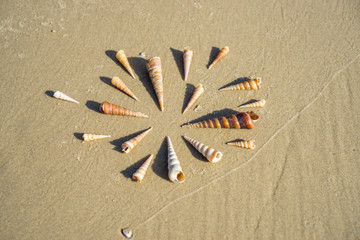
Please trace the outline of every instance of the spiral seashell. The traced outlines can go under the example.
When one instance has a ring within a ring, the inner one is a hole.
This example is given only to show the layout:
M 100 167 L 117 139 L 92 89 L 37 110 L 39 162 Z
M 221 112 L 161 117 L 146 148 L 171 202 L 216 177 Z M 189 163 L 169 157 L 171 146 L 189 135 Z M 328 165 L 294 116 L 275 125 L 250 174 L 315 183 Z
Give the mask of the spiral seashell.
M 202 85 L 203 84 L 198 84 L 189 102 L 183 112 L 183 114 L 191 107 L 204 91 L 204 89 Z
M 187 81 L 189 72 L 192 59 L 193 53 L 193 51 L 189 49 L 184 49 L 183 53 L 184 69 L 184 80 Z
M 217 56 L 208 68 L 209 69 L 210 69 L 219 61 L 226 56 L 229 52 L 229 48 L 230 47 L 227 46 L 223 47 L 220 51 Z
M 112 137 L 109 135 L 104 135 L 88 134 L 83 134 L 83 136 L 82 136 L 84 141 L 91 141 L 100 139 Z
M 173 182 L 177 183 L 181 183 L 185 181 L 185 177 L 182 171 L 182 169 L 180 165 L 180 163 L 177 157 L 170 139 L 170 137 L 167 137 L 168 149 L 168 171 L 169 169 L 168 175 L 169 179 Z
M 121 145 L 121 151 L 127 153 L 128 153 L 144 138 L 152 129 L 152 127 L 150 127 L 150 128 L 140 134 L 129 140 L 125 142 Z
M 239 106 L 242 108 L 243 107 L 263 107 L 265 105 L 266 101 L 267 100 L 264 99 L 251 103 Z
M 70 97 L 63 93 L 59 91 L 56 91 L 53 95 L 53 97 L 63 100 L 76 103 L 79 104 L 79 102 Z
M 261 87 L 261 78 L 260 77 L 246 81 L 243 82 L 238 84 L 232 85 L 231 86 L 219 89 L 220 91 L 229 90 L 259 90 Z
M 99 108 L 100 112 L 107 114 L 114 115 L 132 116 L 135 117 L 143 117 L 148 118 L 148 116 L 140 112 L 136 112 L 116 105 L 108 102 L 103 102 L 100 106 Z
M 133 234 L 131 230 L 127 228 L 125 228 L 121 230 L 121 232 L 124 236 L 124 237 L 128 239 L 132 238 Z
M 138 99 L 132 92 L 123 82 L 119 77 L 113 77 L 111 81 L 112 85 L 113 85 L 117 88 L 119 89 L 131 97 L 138 101 L 139 101 Z
M 245 128 L 249 129 L 253 128 L 256 121 L 258 120 L 259 116 L 252 111 L 248 111 L 250 112 L 241 112 L 235 115 L 236 114 L 234 114 L 227 116 L 216 118 L 211 119 L 199 122 L 184 125 L 181 127 L 200 128 L 234 128 L 238 129 Z
M 134 79 L 135 79 L 135 76 L 131 67 L 125 54 L 123 50 L 121 50 L 117 52 L 116 57 L 119 61 L 125 68 Z
M 151 162 L 153 157 L 152 153 L 148 158 L 148 159 L 144 161 L 144 162 L 136 172 L 132 175 L 132 179 L 133 179 L 141 183 Z
M 146 67 L 153 85 L 156 94 L 158 99 L 159 104 L 161 111 L 164 111 L 164 104 L 163 91 L 162 72 L 161 65 L 161 61 L 160 57 L 152 57 L 146 61 Z
M 189 137 L 185 136 L 183 136 L 185 139 L 186 140 L 195 147 L 195 149 L 199 152 L 212 163 L 216 163 L 216 162 L 220 161 L 223 155 L 222 153 L 201 143 Z
M 225 143 L 228 145 L 229 145 L 240 147 L 250 149 L 255 149 L 255 143 L 254 145 L 255 140 L 250 140 L 246 141 L 238 141 Z

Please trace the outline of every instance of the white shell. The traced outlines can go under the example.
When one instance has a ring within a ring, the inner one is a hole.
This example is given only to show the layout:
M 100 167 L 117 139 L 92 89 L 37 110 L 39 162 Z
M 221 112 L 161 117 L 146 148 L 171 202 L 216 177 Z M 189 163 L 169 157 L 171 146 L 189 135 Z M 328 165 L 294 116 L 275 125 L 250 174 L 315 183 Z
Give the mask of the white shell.
M 121 231 L 124 236 L 128 239 L 132 238 L 133 234 L 131 230 L 126 228 L 124 229 L 121 230 Z
M 82 136 L 84 140 L 85 141 L 89 141 L 96 140 L 106 138 L 112 137 L 109 135 L 105 135 L 89 134 L 83 134 L 83 136 Z
M 168 149 L 168 168 L 169 172 L 168 173 L 169 179 L 173 182 L 177 183 L 181 183 L 185 181 L 185 177 L 182 171 L 182 169 L 180 165 L 180 163 L 177 157 L 170 139 L 170 137 L 167 137 Z
M 79 104 L 79 102 L 70 97 L 63 93 L 59 91 L 56 91 L 53 95 L 53 97 L 63 100 L 73 102 Z
M 197 151 L 198 151 L 211 162 L 214 163 L 220 161 L 223 155 L 222 153 L 201 143 L 197 141 L 186 136 L 184 136 L 185 139 L 197 149 Z

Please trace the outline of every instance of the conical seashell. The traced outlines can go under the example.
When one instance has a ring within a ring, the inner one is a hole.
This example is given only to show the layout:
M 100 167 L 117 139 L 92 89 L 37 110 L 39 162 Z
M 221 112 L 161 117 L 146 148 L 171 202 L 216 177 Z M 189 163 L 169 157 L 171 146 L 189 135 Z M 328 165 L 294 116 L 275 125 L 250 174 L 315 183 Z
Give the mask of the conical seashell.
M 202 85 L 203 84 L 198 84 L 189 102 L 183 112 L 183 114 L 189 109 L 200 96 L 204 91 L 204 89 Z
M 103 102 L 100 106 L 99 108 L 100 112 L 107 114 L 116 115 L 120 115 L 138 117 L 143 117 L 148 118 L 148 116 L 140 112 L 136 112 L 110 103 L 108 102 Z
M 223 155 L 222 153 L 201 143 L 195 140 L 190 138 L 191 137 L 184 136 L 184 137 L 188 142 L 194 146 L 197 151 L 198 151 L 206 158 L 211 162 L 214 163 L 220 161 Z
M 134 79 L 135 79 L 135 76 L 126 56 L 123 50 L 121 50 L 117 52 L 116 57 L 119 61 L 125 68 Z
M 256 121 L 258 120 L 259 116 L 250 110 L 249 112 L 241 112 L 235 115 L 236 114 L 234 114 L 227 116 L 211 119 L 203 121 L 190 124 L 183 125 L 182 127 L 199 128 L 237 128 L 235 129 L 245 128 L 249 129 L 253 128 Z
M 125 228 L 121 230 L 122 234 L 128 239 L 132 238 L 133 234 L 131 230 L 127 228 Z
M 59 91 L 56 91 L 53 95 L 53 97 L 63 100 L 73 102 L 79 104 L 79 102 L 70 97 L 63 93 Z
M 265 105 L 266 101 L 267 100 L 264 99 L 251 103 L 240 106 L 241 107 L 263 107 Z
M 132 92 L 123 82 L 119 77 L 113 77 L 111 81 L 112 85 L 113 85 L 131 97 L 138 101 L 139 101 L 138 99 Z
M 152 57 L 146 61 L 146 67 L 149 73 L 150 78 L 156 94 L 158 99 L 159 104 L 161 111 L 164 111 L 164 106 L 163 91 L 162 72 L 161 65 L 161 61 L 160 57 Z
M 127 153 L 128 153 L 144 138 L 152 129 L 152 127 L 150 127 L 150 128 L 140 134 L 129 140 L 125 142 L 121 145 L 121 151 Z
M 148 158 L 132 176 L 132 180 L 133 179 L 141 183 L 151 162 L 153 157 L 152 153 Z
M 219 89 L 220 91 L 229 90 L 257 90 L 261 88 L 261 78 L 260 77 L 246 81 L 243 82 L 238 84 L 232 85 L 231 86 Z
M 185 181 L 185 177 L 182 171 L 182 169 L 180 165 L 180 163 L 177 157 L 170 139 L 170 137 L 167 137 L 168 149 L 168 171 L 169 169 L 168 176 L 169 178 L 172 182 L 181 183 Z
M 224 47 L 220 50 L 220 51 L 217 56 L 208 68 L 209 69 L 211 69 L 215 64 L 229 53 L 229 48 L 230 47 L 226 46 Z
M 85 142 L 86 141 L 91 141 L 100 139 L 112 137 L 109 135 L 104 135 L 88 134 L 83 134 L 83 136 L 82 136 Z
M 250 149 L 255 149 L 255 145 L 254 144 L 255 140 L 251 140 L 247 141 L 238 141 L 225 143 L 228 145 L 236 146 Z
M 187 81 L 188 76 L 189 72 L 192 59 L 193 53 L 193 51 L 189 49 L 184 49 L 183 55 L 184 67 L 184 80 Z

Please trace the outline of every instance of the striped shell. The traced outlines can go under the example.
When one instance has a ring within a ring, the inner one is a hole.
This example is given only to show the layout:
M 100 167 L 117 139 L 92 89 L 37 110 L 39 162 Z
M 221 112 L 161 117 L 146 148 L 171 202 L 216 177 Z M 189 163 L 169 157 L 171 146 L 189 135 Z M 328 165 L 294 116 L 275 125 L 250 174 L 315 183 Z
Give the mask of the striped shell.
M 216 163 L 216 162 L 220 161 L 223 155 L 222 153 L 201 143 L 197 141 L 186 136 L 183 137 L 188 141 L 188 142 L 194 146 L 197 151 L 198 151 L 206 158 L 212 163 Z
M 139 101 L 138 99 L 132 92 L 123 82 L 119 77 L 113 77 L 111 81 L 112 85 L 113 85 L 117 88 L 119 89 L 131 97 L 138 101 Z
M 219 61 L 226 56 L 229 52 L 229 48 L 230 47 L 226 46 L 225 47 L 221 49 L 217 56 L 208 68 L 209 69 L 210 69 Z
M 82 136 L 84 141 L 91 141 L 100 139 L 112 137 L 109 135 L 104 135 L 88 134 L 83 134 L 83 136 Z
M 265 105 L 266 101 L 267 100 L 264 99 L 251 103 L 239 106 L 242 107 L 263 107 Z
M 53 98 L 54 96 L 55 98 L 67 101 L 72 102 L 79 104 L 79 102 L 70 97 L 63 93 L 59 91 L 57 91 L 53 94 Z
M 183 55 L 184 67 L 184 80 L 187 81 L 189 72 L 192 59 L 193 53 L 193 51 L 189 49 L 184 49 Z
M 121 151 L 127 153 L 128 153 L 144 138 L 152 129 L 152 127 L 150 127 L 150 128 L 140 134 L 129 140 L 125 142 L 121 145 Z
M 100 112 L 107 114 L 114 115 L 132 116 L 135 117 L 143 117 L 148 118 L 148 116 L 140 112 L 136 112 L 110 103 L 108 102 L 103 102 L 100 106 L 99 108 Z
M 241 83 L 229 86 L 230 87 L 221 88 L 220 91 L 231 90 L 259 90 L 261 87 L 261 78 L 259 77 L 257 78 L 242 82 Z
M 167 137 L 168 149 L 168 176 L 170 180 L 171 181 L 177 183 L 181 183 L 185 181 L 185 177 L 182 171 L 182 169 L 180 165 L 180 163 L 177 157 L 170 139 L 170 137 Z
M 164 111 L 164 106 L 163 87 L 162 76 L 161 61 L 160 57 L 155 57 L 148 59 L 146 62 L 146 67 L 153 85 L 156 94 L 158 99 L 159 104 L 161 111 Z
M 183 112 L 183 114 L 191 107 L 204 91 L 204 89 L 202 85 L 203 84 L 198 84 L 190 100 L 189 101 L 189 102 Z
M 254 145 L 255 140 L 250 140 L 246 141 L 237 141 L 225 143 L 228 145 L 240 147 L 250 149 L 255 149 L 255 143 Z
M 152 153 L 148 158 L 148 159 L 144 161 L 144 162 L 136 172 L 132 175 L 132 179 L 133 179 L 141 183 L 151 162 L 153 157 Z
M 135 79 L 135 76 L 131 67 L 125 54 L 123 50 L 121 50 L 117 52 L 116 57 L 119 61 L 125 68 L 134 79 Z
M 225 117 L 215 118 L 203 121 L 190 124 L 183 125 L 182 127 L 199 128 L 233 128 L 238 129 L 245 128 L 249 129 L 253 128 L 256 121 L 258 120 L 259 116 L 250 110 L 249 112 L 241 112 L 235 115 L 235 114 L 230 115 Z

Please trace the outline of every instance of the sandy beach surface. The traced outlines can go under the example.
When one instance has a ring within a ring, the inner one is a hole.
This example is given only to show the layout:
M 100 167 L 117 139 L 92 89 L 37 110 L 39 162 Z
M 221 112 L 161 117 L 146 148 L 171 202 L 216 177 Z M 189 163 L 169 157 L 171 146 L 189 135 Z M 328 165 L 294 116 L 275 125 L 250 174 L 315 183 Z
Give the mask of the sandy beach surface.
M 135 239 L 360 239 L 360 233 L 360 131 L 360 2 L 355 0 L 313 1 L 252 1 L 248 0 L 214 1 L 193 0 L 189 1 L 111 1 L 99 0 L 13 1 L 5 0 L 0 7 L 1 66 L 0 71 L 0 239 L 125 239 L 120 230 L 127 227 L 133 231 Z M 253 109 L 260 117 L 253 129 L 203 129 L 181 128 L 182 124 L 226 115 L 246 110 L 238 107 L 252 99 L 266 99 L 266 107 Z M 145 59 L 138 56 L 143 53 L 148 57 L 161 56 L 163 74 L 165 111 L 161 112 L 145 66 Z M 185 183 L 177 184 L 168 181 L 166 136 L 170 136 L 185 175 Z M 104 101 L 147 114 L 149 119 L 106 115 L 98 111 L 99 104 Z M 184 134 L 222 152 L 224 156 L 220 162 L 212 164 L 183 139 Z M 262 88 L 257 91 L 217 91 L 221 87 L 253 77 L 262 77 Z M 121 153 L 119 145 L 149 127 L 154 129 L 128 154 Z M 142 183 L 132 181 L 131 176 L 149 154 L 154 154 L 154 159 Z M 188 82 L 183 80 L 182 50 L 187 46 L 194 51 Z M 119 76 L 141 101 L 136 101 L 112 86 L 110 82 L 113 76 Z M 120 48 L 124 50 L 136 75 L 134 80 L 116 60 L 115 55 Z M 181 114 L 198 83 L 204 84 L 205 92 L 186 114 Z M 237 139 L 255 139 L 256 150 L 249 150 L 224 144 Z M 209 71 L 207 67 L 223 46 L 229 46 L 231 52 Z M 82 143 L 81 133 L 111 134 L 111 138 Z M 54 99 L 51 94 L 58 90 L 81 102 L 77 104 Z

